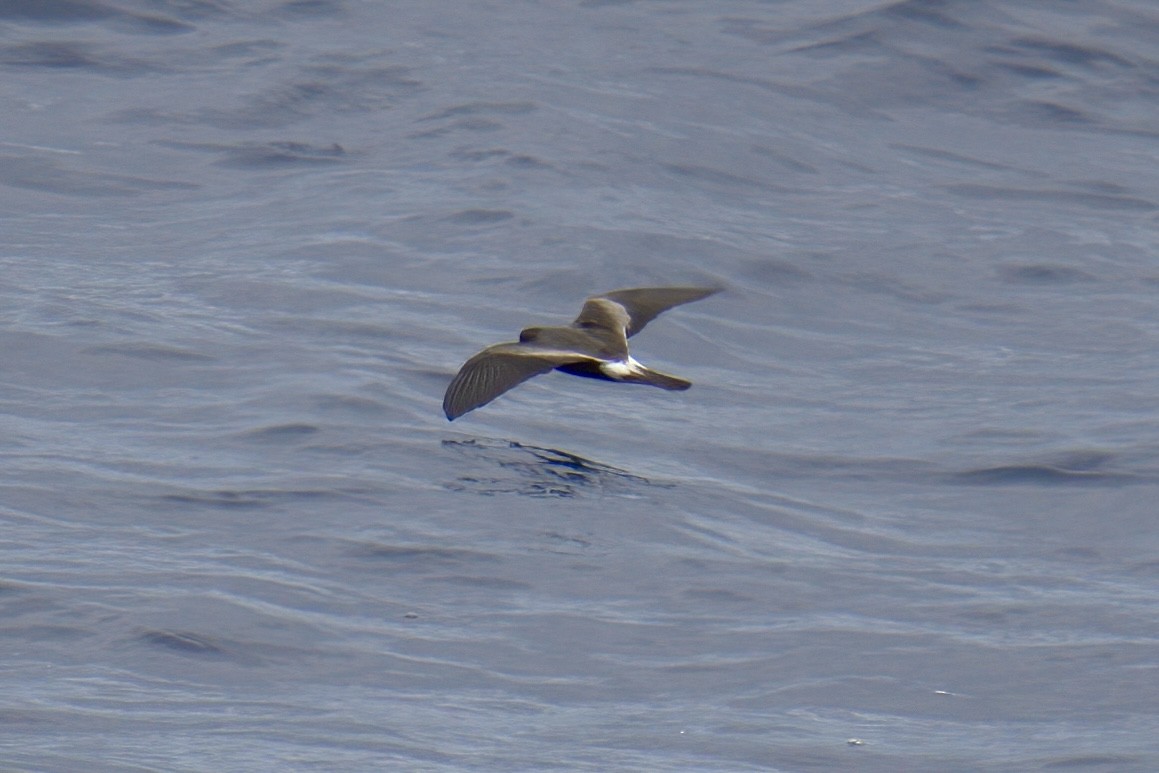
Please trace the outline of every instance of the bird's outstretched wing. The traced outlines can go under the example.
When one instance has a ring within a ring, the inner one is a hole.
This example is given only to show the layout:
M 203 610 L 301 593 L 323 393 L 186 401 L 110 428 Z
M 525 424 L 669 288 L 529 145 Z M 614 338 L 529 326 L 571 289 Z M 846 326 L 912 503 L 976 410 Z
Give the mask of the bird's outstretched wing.
M 720 291 L 720 288 L 684 287 L 644 288 L 615 290 L 588 299 L 572 326 L 587 329 L 602 329 L 627 338 L 639 333 L 651 320 L 672 307 L 699 300 Z M 626 339 L 623 347 L 626 353 Z
M 467 360 L 449 384 L 444 397 L 443 408 L 448 419 L 452 420 L 493 400 L 500 395 L 532 377 L 549 372 L 558 365 L 582 361 L 590 359 L 572 352 L 560 351 L 517 343 L 502 343 L 487 348 Z

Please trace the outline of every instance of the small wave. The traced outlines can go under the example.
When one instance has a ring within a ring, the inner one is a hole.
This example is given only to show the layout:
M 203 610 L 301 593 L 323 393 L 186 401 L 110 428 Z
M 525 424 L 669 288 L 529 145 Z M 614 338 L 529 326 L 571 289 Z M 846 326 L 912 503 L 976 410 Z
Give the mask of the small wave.
M 203 635 L 184 631 L 150 630 L 140 634 L 138 638 L 145 643 L 170 650 L 181 654 L 190 655 L 221 657 L 227 655 L 226 649 L 211 638 Z
M 83 349 L 82 353 L 101 355 L 118 355 L 153 361 L 198 362 L 210 362 L 214 360 L 212 356 L 176 347 L 144 343 L 127 343 L 95 346 Z
M 1103 484 L 1133 481 L 1137 477 L 1124 473 L 1069 469 L 1045 464 L 1012 464 L 980 468 L 959 473 L 951 477 L 957 482 L 975 484 L 1028 484 L 1045 485 L 1068 484 Z
M 319 432 L 319 427 L 311 424 L 299 423 L 279 425 L 259 428 L 244 433 L 244 437 L 257 440 L 279 442 L 310 436 Z

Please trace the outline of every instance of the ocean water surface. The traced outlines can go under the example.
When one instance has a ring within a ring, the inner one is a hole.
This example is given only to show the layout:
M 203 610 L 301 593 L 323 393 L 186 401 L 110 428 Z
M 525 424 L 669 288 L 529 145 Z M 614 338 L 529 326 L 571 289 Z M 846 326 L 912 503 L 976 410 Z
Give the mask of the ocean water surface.
M 1159 762 L 1159 80 L 1159 8 L 1141 0 L 1005 3 L 982 0 L 520 0 L 504 3 L 321 1 L 0 0 L 0 455 L 1 768 L 32 771 L 539 770 L 1153 771 Z M 549 374 L 448 425 L 439 408 L 447 382 L 467 356 L 532 324 L 567 324 L 588 295 L 618 287 L 719 284 L 725 292 L 667 313 L 631 342 L 634 357 L 696 384 L 679 394 Z

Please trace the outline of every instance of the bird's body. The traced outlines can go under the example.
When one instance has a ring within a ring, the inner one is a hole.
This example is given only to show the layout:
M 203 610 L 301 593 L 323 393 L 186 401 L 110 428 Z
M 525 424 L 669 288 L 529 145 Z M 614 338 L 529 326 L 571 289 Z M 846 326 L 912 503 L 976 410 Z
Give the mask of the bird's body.
M 612 381 L 646 384 L 669 390 L 687 390 L 692 382 L 649 369 L 629 355 L 627 340 L 662 312 L 675 306 L 701 299 L 717 292 L 718 288 L 673 287 L 617 290 L 587 299 L 577 319 L 569 327 L 531 327 L 521 332 L 519 341 L 490 346 L 467 360 L 447 388 L 443 406 L 449 421 L 485 404 L 531 377 L 556 370 L 583 377 Z

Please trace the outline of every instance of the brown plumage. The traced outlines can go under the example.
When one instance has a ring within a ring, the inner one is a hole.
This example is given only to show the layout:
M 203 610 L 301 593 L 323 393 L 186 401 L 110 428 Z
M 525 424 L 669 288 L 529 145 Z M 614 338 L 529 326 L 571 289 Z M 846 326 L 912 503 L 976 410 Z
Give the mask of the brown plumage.
M 519 341 L 490 346 L 468 359 L 448 386 L 442 405 L 447 418 L 452 420 L 487 403 L 531 377 L 556 370 L 580 376 L 620 382 L 646 384 L 669 390 L 685 390 L 692 382 L 648 369 L 629 355 L 627 339 L 642 330 L 645 325 L 667 309 L 704 298 L 717 292 L 719 288 L 671 287 L 616 290 L 589 298 L 573 323 L 567 327 L 531 327 L 521 332 Z

